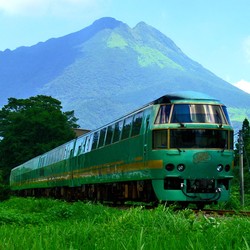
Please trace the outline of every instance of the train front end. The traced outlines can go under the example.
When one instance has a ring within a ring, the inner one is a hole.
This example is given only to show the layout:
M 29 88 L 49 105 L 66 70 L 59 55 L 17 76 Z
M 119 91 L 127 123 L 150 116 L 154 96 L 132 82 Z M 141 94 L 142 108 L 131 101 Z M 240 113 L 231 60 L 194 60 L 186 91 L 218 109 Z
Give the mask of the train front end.
M 233 159 L 234 155 L 233 150 L 233 130 L 227 112 L 226 107 L 218 101 L 208 98 L 196 98 L 184 96 L 168 96 L 157 101 L 155 107 L 155 117 L 151 132 L 152 132 L 152 150 L 150 153 L 150 158 L 161 159 L 163 167 L 162 169 L 153 173 L 153 178 L 152 182 L 154 190 L 158 199 L 165 201 L 179 201 L 185 204 L 194 203 L 201 207 L 207 204 L 216 203 L 220 201 L 228 201 L 230 194 L 230 182 L 232 178 Z

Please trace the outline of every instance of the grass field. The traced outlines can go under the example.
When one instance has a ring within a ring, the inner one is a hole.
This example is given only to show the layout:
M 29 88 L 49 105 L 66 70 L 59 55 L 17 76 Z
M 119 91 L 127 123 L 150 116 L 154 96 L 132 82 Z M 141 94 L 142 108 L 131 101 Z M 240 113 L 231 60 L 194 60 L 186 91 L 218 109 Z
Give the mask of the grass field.
M 17 198 L 14 197 L 9 200 L 0 203 L 0 249 L 8 250 L 11 249 L 16 250 L 23 249 L 27 250 L 54 249 L 75 249 L 120 249 L 143 250 L 152 249 L 222 249 L 250 249 L 250 219 L 246 217 L 232 216 L 234 217 L 209 217 L 202 215 L 194 215 L 192 211 L 188 209 L 176 212 L 170 207 L 166 207 L 162 205 L 152 210 L 147 210 L 140 207 L 132 208 L 125 210 L 121 210 L 96 204 L 79 202 L 69 203 L 51 199 Z

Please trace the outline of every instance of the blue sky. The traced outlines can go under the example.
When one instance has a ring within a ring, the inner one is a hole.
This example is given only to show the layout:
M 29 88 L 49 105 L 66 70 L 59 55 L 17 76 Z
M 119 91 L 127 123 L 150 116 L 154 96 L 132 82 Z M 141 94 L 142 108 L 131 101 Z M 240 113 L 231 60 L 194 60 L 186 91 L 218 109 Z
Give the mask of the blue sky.
M 148 0 L 0 0 L 0 52 L 8 48 L 12 50 L 21 46 L 31 46 L 41 41 L 45 41 L 53 37 L 60 37 L 82 29 L 90 25 L 97 19 L 107 16 L 113 17 L 127 24 L 132 28 L 139 22 L 143 21 L 159 30 L 174 41 L 179 48 L 187 55 L 194 60 L 198 62 L 221 78 L 244 89 L 250 93 L 250 0 L 156 0 L 152 1 Z

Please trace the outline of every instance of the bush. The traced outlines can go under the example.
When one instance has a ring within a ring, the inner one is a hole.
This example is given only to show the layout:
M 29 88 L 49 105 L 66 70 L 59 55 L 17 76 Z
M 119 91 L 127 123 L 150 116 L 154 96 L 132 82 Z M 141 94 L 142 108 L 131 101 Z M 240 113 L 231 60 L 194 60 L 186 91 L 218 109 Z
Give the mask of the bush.
M 0 184 L 0 201 L 2 201 L 6 200 L 10 198 L 10 187 L 8 185 Z

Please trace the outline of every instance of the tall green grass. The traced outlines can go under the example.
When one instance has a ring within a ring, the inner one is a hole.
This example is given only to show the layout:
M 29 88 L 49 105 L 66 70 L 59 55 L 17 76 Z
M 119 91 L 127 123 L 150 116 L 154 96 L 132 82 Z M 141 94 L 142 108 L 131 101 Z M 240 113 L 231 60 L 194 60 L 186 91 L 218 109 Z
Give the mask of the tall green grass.
M 155 209 L 149 210 L 139 207 L 123 210 L 83 202 L 67 203 L 62 201 L 47 199 L 21 198 L 13 198 L 0 204 L 0 249 L 10 249 L 17 250 L 25 249 L 29 250 L 56 249 L 120 249 L 132 250 L 164 249 L 250 249 L 250 222 L 249 218 L 236 216 L 232 217 L 209 217 L 202 214 L 196 215 L 189 209 L 176 212 L 170 207 L 160 206 Z

